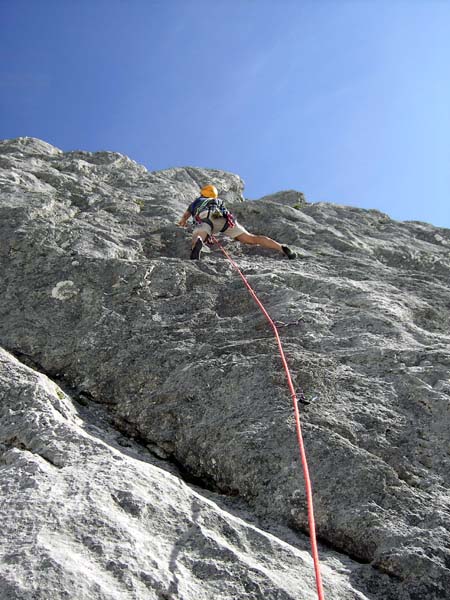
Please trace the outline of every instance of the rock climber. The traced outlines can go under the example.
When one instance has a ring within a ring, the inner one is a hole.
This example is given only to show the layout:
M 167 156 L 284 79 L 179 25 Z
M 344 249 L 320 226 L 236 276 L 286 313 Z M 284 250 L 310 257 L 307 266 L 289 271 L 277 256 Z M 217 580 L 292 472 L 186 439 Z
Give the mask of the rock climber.
M 200 196 L 190 204 L 177 224 L 182 227 L 186 227 L 188 219 L 192 217 L 195 222 L 195 226 L 192 236 L 192 245 L 190 258 L 198 260 L 201 254 L 203 245 L 209 236 L 221 233 L 244 244 L 258 245 L 267 248 L 279 251 L 290 259 L 294 259 L 297 255 L 287 245 L 283 245 L 268 237 L 261 235 L 255 235 L 250 233 L 237 221 L 229 210 L 225 208 L 223 201 L 219 198 L 217 188 L 213 185 L 207 185 L 200 190 Z

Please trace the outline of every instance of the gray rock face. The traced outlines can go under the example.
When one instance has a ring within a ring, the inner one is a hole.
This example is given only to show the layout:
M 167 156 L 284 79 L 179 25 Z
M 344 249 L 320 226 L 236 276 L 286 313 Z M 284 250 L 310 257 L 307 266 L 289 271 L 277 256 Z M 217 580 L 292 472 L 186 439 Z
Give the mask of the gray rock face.
M 314 599 L 315 595 L 308 552 L 259 529 L 220 507 L 213 495 L 208 498 L 185 485 L 172 469 L 107 426 L 98 411 L 81 413 L 62 389 L 46 377 L 21 364 L 5 351 L 0 351 L 0 438 L 2 543 L 0 573 L 0 598 L 31 600 L 55 598 L 100 599 L 221 598 L 297 598 L 299 589 L 305 599 Z M 341 598 L 362 598 L 336 570 L 325 569 L 329 589 L 337 589 Z M 350 567 L 336 555 L 333 562 L 342 569 Z
M 304 194 L 295 190 L 288 190 L 284 191 L 281 191 L 274 194 L 265 196 L 261 198 L 262 201 L 275 202 L 275 203 L 284 205 L 299 209 L 305 207 L 307 204 Z
M 293 208 L 285 192 L 254 202 L 242 202 L 243 182 L 225 172 L 187 168 L 152 173 L 117 153 L 62 152 L 36 139 L 0 141 L 0 224 L 1 298 L 0 344 L 36 370 L 32 371 L 6 353 L 2 354 L 2 518 L 7 544 L 1 571 L 6 598 L 166 598 L 315 598 L 312 564 L 305 556 L 307 523 L 306 504 L 290 399 L 272 333 L 238 276 L 216 247 L 200 262 L 188 260 L 189 234 L 174 224 L 203 183 L 215 182 L 239 220 L 250 229 L 296 247 L 302 259 L 291 262 L 265 249 L 226 243 L 279 327 L 294 379 L 309 403 L 299 407 L 313 486 L 317 529 L 327 598 L 450 599 L 450 342 L 450 231 L 422 223 L 400 223 L 379 212 L 322 203 Z M 137 439 L 160 458 L 159 462 L 140 447 L 126 454 L 113 442 L 119 431 Z M 100 442 L 92 428 L 102 404 L 116 428 L 105 424 Z M 73 398 L 84 398 L 86 416 L 79 416 L 69 396 L 37 370 L 60 382 Z M 10 533 L 17 519 L 22 519 L 24 540 Z M 182 483 L 181 476 L 191 478 L 214 495 Z M 75 556 L 80 556 L 81 572 L 72 571 Z M 237 504 L 245 513 L 241 519 L 232 514 Z M 89 545 L 102 547 L 101 561 Z M 223 541 L 210 548 L 203 538 Z M 24 502 L 30 487 L 35 503 Z M 188 548 L 179 555 L 179 537 Z M 222 534 L 227 527 L 239 533 Z

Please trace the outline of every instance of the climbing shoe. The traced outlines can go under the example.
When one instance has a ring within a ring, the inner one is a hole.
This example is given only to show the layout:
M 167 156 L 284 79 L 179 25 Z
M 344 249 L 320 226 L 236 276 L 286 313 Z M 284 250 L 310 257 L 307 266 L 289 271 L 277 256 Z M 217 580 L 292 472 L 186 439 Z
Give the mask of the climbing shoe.
M 282 249 L 284 254 L 291 260 L 291 259 L 295 259 L 297 256 L 298 255 L 287 246 L 286 245 L 282 245 Z
M 201 238 L 199 236 L 191 252 L 190 259 L 197 260 L 199 260 L 203 246 L 203 242 Z

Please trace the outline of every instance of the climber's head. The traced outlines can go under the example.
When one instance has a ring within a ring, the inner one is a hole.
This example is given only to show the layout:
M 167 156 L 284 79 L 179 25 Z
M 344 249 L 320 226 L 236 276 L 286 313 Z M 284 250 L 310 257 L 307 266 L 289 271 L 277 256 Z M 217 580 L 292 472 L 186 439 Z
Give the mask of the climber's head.
M 203 197 L 212 198 L 218 198 L 218 192 L 217 188 L 213 185 L 205 185 L 201 190 L 201 194 Z

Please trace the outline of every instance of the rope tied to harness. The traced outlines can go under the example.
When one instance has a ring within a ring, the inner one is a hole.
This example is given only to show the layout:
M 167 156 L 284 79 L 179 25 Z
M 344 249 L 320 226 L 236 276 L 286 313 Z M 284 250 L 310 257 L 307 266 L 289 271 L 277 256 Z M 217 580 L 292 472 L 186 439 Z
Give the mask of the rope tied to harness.
M 315 575 L 317 592 L 319 600 L 324 600 L 324 595 L 320 570 L 320 565 L 317 546 L 316 533 L 312 492 L 312 488 L 301 428 L 297 394 L 296 394 L 291 375 L 276 323 L 272 319 L 239 267 L 229 254 L 214 236 L 211 236 L 212 241 L 216 244 L 238 273 L 249 292 L 272 328 L 277 342 L 279 352 L 286 376 L 293 404 L 297 438 L 302 466 L 305 483 L 308 513 L 309 532 Z M 304 395 L 301 389 L 299 394 L 302 400 Z

